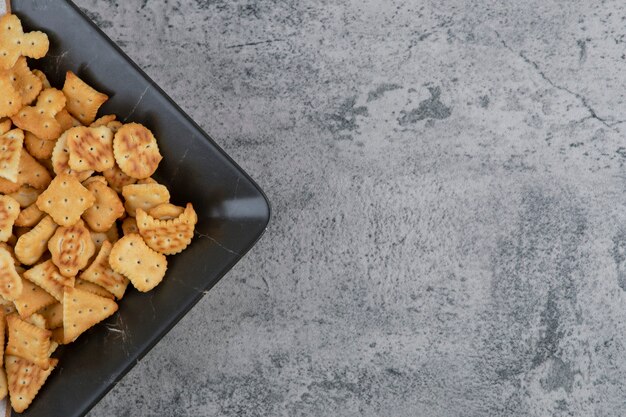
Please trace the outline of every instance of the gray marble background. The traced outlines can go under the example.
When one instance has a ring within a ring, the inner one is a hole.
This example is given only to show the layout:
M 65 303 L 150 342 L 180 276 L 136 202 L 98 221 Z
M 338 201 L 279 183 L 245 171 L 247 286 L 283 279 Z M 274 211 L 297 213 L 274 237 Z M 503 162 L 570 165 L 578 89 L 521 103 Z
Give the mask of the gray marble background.
M 89 417 L 268 416 L 433 416 L 622 416 L 626 414 L 626 168 L 626 8 L 623 1 L 351 0 L 240 0 L 114 1 L 78 0 L 78 4 L 263 187 L 273 204 L 274 218 L 262 241 L 92 411 Z

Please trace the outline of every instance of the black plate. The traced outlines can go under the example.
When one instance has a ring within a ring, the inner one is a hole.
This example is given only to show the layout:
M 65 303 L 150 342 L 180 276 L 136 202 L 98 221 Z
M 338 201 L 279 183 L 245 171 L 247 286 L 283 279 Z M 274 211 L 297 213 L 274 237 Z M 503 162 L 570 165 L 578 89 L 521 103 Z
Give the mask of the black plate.
M 169 266 L 164 282 L 150 293 L 142 294 L 130 289 L 120 304 L 119 313 L 89 331 L 59 353 L 60 363 L 29 409 L 20 416 L 37 417 L 63 416 L 70 417 L 84 416 L 140 358 L 144 356 L 182 317 L 259 239 L 269 222 L 270 212 L 269 204 L 262 191 L 245 172 L 222 151 L 190 118 L 72 3 L 64 1 L 13 0 L 13 12 L 20 17 L 26 30 L 42 30 L 49 35 L 51 47 L 46 58 L 31 62 L 32 66 L 44 70 L 54 87 L 61 88 L 66 70 L 72 70 L 88 83 L 111 97 L 98 114 L 117 114 L 119 119 L 143 123 L 154 132 L 164 158 L 154 178 L 169 187 L 172 202 L 182 205 L 188 201 L 192 202 L 198 214 L 197 234 L 187 251 L 168 258 Z M 187 348 L 181 345 L 181 354 Z

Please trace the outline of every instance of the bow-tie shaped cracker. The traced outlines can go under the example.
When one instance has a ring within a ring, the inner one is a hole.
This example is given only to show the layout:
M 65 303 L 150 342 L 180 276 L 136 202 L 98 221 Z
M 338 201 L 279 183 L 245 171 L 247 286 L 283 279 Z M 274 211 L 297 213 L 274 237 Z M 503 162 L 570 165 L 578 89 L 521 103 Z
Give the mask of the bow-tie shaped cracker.
M 36 32 L 24 33 L 21 22 L 17 16 L 10 14 L 0 17 L 0 69 L 9 69 L 14 66 L 20 56 L 26 56 L 32 58 L 41 58 L 47 53 L 49 46 L 49 41 L 47 35 L 42 32 Z
M 39 96 L 35 106 L 27 107 L 22 108 L 17 114 L 11 117 L 14 124 L 22 129 L 30 132 L 42 139 L 47 140 L 55 140 L 62 134 L 62 128 L 60 124 L 54 116 L 64 108 L 66 103 L 66 98 L 62 92 L 53 88 L 47 88 Z

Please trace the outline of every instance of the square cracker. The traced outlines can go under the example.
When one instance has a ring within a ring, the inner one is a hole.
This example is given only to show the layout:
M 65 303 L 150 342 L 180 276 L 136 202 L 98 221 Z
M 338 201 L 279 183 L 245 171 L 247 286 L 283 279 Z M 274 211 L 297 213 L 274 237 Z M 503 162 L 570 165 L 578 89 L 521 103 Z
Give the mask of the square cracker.
M 37 205 L 39 209 L 49 214 L 59 226 L 70 226 L 76 224 L 85 210 L 92 206 L 95 202 L 95 198 L 90 191 L 83 187 L 79 181 L 73 176 L 69 174 L 61 174 L 54 178 L 49 187 L 39 197 L 37 201 Z
M 23 105 L 28 105 L 36 99 L 42 89 L 42 82 L 29 68 L 25 57 L 20 57 L 12 68 L 5 70 L 0 70 L 0 78 L 8 78 L 14 89 L 20 96 Z
M 13 129 L 0 136 L 0 177 L 4 178 L 10 181 L 14 182 L 18 181 L 20 159 L 22 151 L 24 139 L 24 134 L 22 130 L 18 129 Z
M 87 125 L 91 124 L 95 120 L 98 109 L 108 99 L 107 95 L 99 92 L 87 84 L 72 72 L 68 70 L 62 91 L 67 98 L 67 109 L 71 115 L 77 118 L 82 124 Z
M 115 163 L 113 152 L 113 132 L 105 126 L 97 127 L 76 127 L 69 130 L 67 139 L 69 150 L 69 159 L 68 163 L 71 169 L 78 171 L 85 171 L 90 170 L 102 172 L 113 167 Z
M 168 203 L 170 198 L 169 190 L 164 185 L 158 184 L 132 184 L 123 187 L 122 194 L 125 200 L 125 207 L 128 214 L 133 217 L 136 215 L 136 209 L 140 208 L 147 211 L 156 206 L 164 203 Z
M 6 354 L 18 356 L 31 362 L 39 366 L 45 370 L 48 366 L 48 353 L 50 348 L 51 332 L 46 329 L 42 329 L 27 322 L 21 319 L 15 314 L 7 316 L 7 324 L 8 342 L 6 348 Z
M 111 251 L 109 258 L 109 263 L 113 270 L 125 276 L 132 282 L 134 287 L 142 292 L 146 292 L 157 286 L 162 280 L 165 274 L 167 267 L 167 261 L 165 256 L 149 248 L 139 234 L 129 234 L 116 242 Z
M 26 318 L 38 311 L 48 306 L 52 305 L 57 301 L 51 295 L 37 285 L 26 279 L 22 279 L 23 290 L 20 296 L 14 302 L 15 307 L 21 318 Z

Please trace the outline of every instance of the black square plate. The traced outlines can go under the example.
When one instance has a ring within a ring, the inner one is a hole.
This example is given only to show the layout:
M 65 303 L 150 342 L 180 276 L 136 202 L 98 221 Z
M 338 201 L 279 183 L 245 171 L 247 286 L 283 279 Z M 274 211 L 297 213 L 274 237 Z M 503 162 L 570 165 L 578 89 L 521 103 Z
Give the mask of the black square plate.
M 182 253 L 168 258 L 169 266 L 164 282 L 150 293 L 143 294 L 131 289 L 121 302 L 119 312 L 59 352 L 60 363 L 28 410 L 21 416 L 36 417 L 64 416 L 69 417 L 84 416 L 92 406 L 178 322 L 182 317 L 259 239 L 269 222 L 270 212 L 269 204 L 262 191 L 245 172 L 220 149 L 189 117 L 70 1 L 13 0 L 13 12 L 20 17 L 26 30 L 42 30 L 49 35 L 51 46 L 48 55 L 43 60 L 31 61 L 31 65 L 44 71 L 54 87 L 61 88 L 66 70 L 72 70 L 89 84 L 109 95 L 110 99 L 98 114 L 117 114 L 118 119 L 143 123 L 154 132 L 164 158 L 154 178 L 169 187 L 172 202 L 182 205 L 191 200 L 198 214 L 197 234 L 190 246 Z

